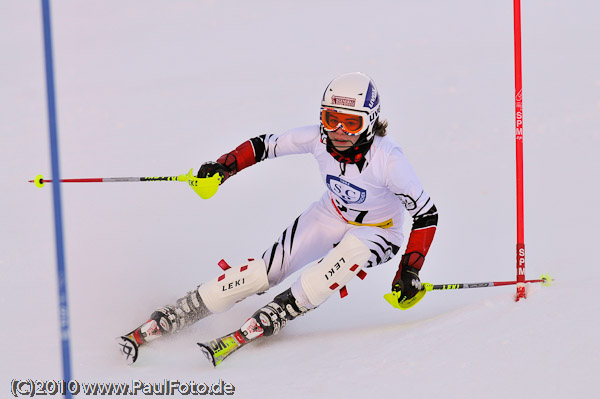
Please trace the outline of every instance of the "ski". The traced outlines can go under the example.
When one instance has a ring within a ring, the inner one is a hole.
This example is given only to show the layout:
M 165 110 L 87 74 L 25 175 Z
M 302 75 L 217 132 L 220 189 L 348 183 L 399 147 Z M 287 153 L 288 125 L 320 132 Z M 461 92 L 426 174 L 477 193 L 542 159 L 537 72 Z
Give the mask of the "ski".
M 236 351 L 250 342 L 250 341 L 245 338 L 241 329 L 234 332 L 204 343 L 197 343 L 206 357 L 215 367 Z
M 125 336 L 117 337 L 115 340 L 118 346 L 119 352 L 125 361 L 129 365 L 135 363 L 138 357 L 139 345 L 131 335 L 127 335 Z
M 254 340 L 264 335 L 264 330 L 254 316 L 244 323 L 240 329 L 231 333 L 207 342 L 197 343 L 206 357 L 215 367 L 232 354 L 239 349 Z M 271 323 L 265 319 L 264 323 Z M 279 323 L 276 330 L 279 331 Z
M 135 363 L 138 357 L 139 347 L 149 341 L 153 340 L 162 336 L 163 332 L 156 320 L 150 319 L 134 330 L 123 336 L 118 337 L 115 339 L 120 353 L 128 365 Z

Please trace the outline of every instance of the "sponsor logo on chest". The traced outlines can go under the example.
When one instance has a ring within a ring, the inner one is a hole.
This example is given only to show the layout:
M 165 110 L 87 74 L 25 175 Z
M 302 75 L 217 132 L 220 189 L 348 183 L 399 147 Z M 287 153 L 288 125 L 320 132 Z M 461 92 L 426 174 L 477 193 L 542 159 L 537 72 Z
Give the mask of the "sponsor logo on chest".
M 364 202 L 367 194 L 365 189 L 359 187 L 339 177 L 328 175 L 326 177 L 326 183 L 329 190 L 347 204 L 359 204 Z

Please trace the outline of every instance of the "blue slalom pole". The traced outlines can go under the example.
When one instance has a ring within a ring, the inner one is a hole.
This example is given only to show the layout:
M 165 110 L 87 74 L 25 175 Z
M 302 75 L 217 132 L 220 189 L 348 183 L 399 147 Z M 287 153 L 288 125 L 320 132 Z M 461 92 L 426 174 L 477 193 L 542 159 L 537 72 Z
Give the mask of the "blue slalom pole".
M 61 191 L 61 184 L 53 184 L 53 195 L 57 264 L 60 326 L 61 340 L 64 389 L 64 395 L 67 399 L 72 397 L 68 388 L 71 377 L 70 329 L 65 261 L 63 233 Z M 49 131 L 52 173 L 54 181 L 60 181 L 58 142 L 53 62 L 51 24 L 49 0 L 41 0 L 42 10 L 46 76 Z

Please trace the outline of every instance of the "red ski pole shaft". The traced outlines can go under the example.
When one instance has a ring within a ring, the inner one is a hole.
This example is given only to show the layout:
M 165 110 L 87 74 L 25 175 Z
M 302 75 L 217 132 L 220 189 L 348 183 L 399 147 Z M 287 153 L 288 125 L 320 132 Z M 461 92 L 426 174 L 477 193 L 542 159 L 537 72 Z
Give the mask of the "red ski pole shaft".
M 133 182 L 156 181 L 172 181 L 187 182 L 188 186 L 202 198 L 207 199 L 213 196 L 217 191 L 219 186 L 222 182 L 222 175 L 216 174 L 209 177 L 196 177 L 193 172 L 192 168 L 188 173 L 176 176 L 150 177 L 127 177 L 105 178 L 89 178 L 61 179 L 57 182 L 63 183 L 93 183 L 116 182 Z M 56 181 L 51 179 L 44 179 L 42 175 L 38 175 L 32 180 L 28 181 L 35 184 L 36 187 L 42 188 L 45 183 L 52 183 Z
M 82 178 L 60 179 L 59 182 L 64 183 L 92 183 L 115 182 L 131 182 L 154 181 L 185 181 L 185 174 L 180 176 L 151 177 L 127 177 L 105 178 Z M 29 181 L 30 183 L 34 183 L 38 187 L 42 187 L 46 183 L 52 183 L 56 181 L 49 179 L 44 179 L 42 175 L 38 175 L 35 179 Z

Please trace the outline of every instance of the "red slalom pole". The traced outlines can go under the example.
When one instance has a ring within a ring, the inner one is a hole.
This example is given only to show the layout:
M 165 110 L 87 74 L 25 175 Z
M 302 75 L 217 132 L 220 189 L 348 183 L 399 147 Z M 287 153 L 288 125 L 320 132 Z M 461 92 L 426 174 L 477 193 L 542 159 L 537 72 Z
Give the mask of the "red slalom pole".
M 525 254 L 524 231 L 523 168 L 523 109 L 522 86 L 522 70 L 521 47 L 521 13 L 520 0 L 514 0 L 514 25 L 515 79 L 515 129 L 516 151 L 516 186 L 517 208 L 517 235 L 516 254 L 517 282 L 516 301 L 526 298 L 525 279 Z

